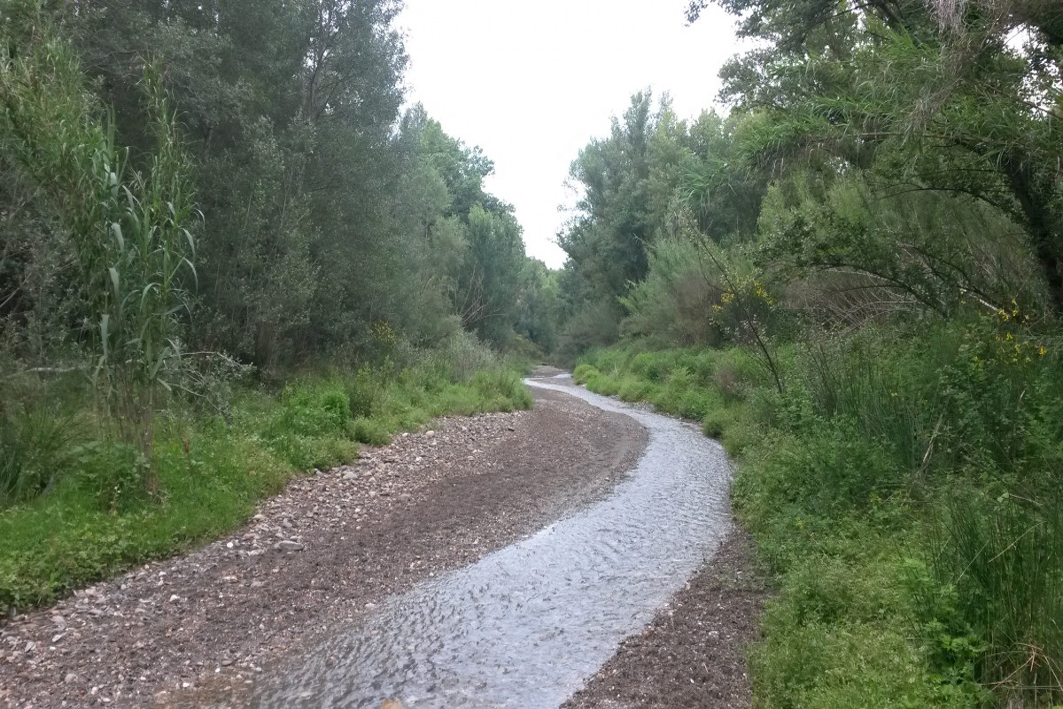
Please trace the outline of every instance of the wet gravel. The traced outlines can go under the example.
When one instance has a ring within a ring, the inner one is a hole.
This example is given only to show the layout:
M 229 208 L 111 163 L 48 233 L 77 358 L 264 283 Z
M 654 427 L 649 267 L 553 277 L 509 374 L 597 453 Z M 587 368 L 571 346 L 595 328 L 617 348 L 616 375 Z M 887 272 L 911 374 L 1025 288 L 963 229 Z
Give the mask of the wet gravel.
M 563 705 L 563 709 L 670 709 L 682 707 L 738 708 L 751 706 L 751 690 L 745 658 L 746 647 L 757 637 L 756 620 L 769 593 L 764 577 L 755 564 L 755 552 L 751 536 L 736 527 L 719 548 L 714 557 L 672 600 L 641 633 L 625 640 L 616 653 L 588 682 L 586 686 Z
M 308 649 L 332 627 L 354 621 L 390 596 L 447 570 L 462 567 L 536 530 L 574 508 L 600 498 L 635 464 L 646 442 L 646 432 L 626 415 L 608 414 L 562 394 L 537 391 L 535 411 L 441 420 L 432 430 L 401 437 L 388 447 L 366 450 L 358 463 L 294 480 L 283 493 L 265 502 L 249 525 L 191 555 L 146 565 L 114 580 L 85 588 L 53 607 L 0 623 L 0 707 L 92 706 L 189 706 L 240 704 L 261 677 L 286 656 Z

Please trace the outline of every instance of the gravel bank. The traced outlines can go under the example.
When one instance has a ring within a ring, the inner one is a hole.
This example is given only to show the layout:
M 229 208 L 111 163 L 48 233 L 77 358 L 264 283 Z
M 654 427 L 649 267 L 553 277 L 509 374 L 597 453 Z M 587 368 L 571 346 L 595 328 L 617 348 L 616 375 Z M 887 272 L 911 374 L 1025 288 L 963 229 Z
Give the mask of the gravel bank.
M 613 658 L 601 668 L 580 692 L 563 705 L 563 709 L 672 709 L 680 707 L 737 708 L 751 706 L 751 693 L 745 658 L 745 647 L 756 637 L 756 619 L 768 593 L 764 581 L 755 568 L 753 542 L 746 532 L 736 528 L 720 547 L 712 561 L 703 568 L 642 633 L 625 640 Z
M 566 395 L 537 391 L 534 411 L 441 420 L 434 430 L 403 436 L 387 447 L 367 450 L 356 464 L 294 480 L 282 494 L 265 502 L 249 525 L 191 555 L 146 565 L 114 580 L 84 589 L 53 607 L 0 624 L 0 705 L 11 707 L 90 706 L 190 706 L 239 704 L 242 696 L 280 658 L 310 646 L 328 627 L 353 621 L 387 597 L 439 573 L 471 563 L 604 494 L 635 464 L 646 442 L 646 432 L 628 417 L 604 413 Z

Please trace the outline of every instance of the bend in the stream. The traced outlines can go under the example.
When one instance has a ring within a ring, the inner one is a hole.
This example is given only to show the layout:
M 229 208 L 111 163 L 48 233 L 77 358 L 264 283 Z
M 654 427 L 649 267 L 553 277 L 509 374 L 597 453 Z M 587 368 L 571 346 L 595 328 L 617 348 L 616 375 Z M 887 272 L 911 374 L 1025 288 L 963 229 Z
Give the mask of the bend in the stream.
M 559 520 L 526 539 L 491 554 L 472 565 L 390 599 L 362 625 L 341 629 L 327 642 L 261 684 L 254 704 L 269 707 L 306 706 L 380 707 L 383 699 L 398 698 L 405 707 L 557 707 L 611 656 L 622 639 L 642 628 L 704 561 L 710 558 L 730 527 L 728 496 L 730 465 L 719 443 L 704 437 L 695 426 L 626 405 L 552 379 L 527 381 L 531 386 L 569 393 L 599 408 L 632 417 L 649 431 L 649 444 L 633 472 L 604 499 Z

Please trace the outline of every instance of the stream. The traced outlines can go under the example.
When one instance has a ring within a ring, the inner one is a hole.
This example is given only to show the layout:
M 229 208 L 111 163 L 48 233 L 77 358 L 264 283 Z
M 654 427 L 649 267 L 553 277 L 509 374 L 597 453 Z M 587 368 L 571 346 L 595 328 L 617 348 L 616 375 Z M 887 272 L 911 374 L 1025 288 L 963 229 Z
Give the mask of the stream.
M 380 707 L 384 699 L 399 699 L 404 707 L 558 707 L 612 656 L 625 636 L 638 632 L 711 555 L 730 529 L 728 493 L 731 470 L 722 447 L 690 424 L 588 392 L 565 378 L 527 380 L 527 385 L 571 394 L 603 410 L 631 416 L 649 431 L 648 445 L 636 468 L 601 501 L 581 509 L 474 564 L 392 597 L 356 627 L 337 627 L 329 640 L 260 683 L 252 705 L 267 707 L 309 706 Z

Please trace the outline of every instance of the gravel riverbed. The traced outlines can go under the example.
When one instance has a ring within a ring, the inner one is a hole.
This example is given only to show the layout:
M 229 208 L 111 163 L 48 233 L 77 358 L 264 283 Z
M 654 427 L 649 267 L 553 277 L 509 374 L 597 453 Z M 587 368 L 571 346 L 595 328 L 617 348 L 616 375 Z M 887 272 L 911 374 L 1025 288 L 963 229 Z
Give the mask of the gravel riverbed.
M 563 394 L 536 391 L 536 408 L 531 411 L 442 419 L 432 430 L 401 436 L 386 448 L 366 449 L 356 464 L 295 479 L 283 493 L 265 502 L 247 526 L 193 554 L 143 566 L 118 578 L 83 589 L 54 606 L 0 624 L 0 707 L 92 706 L 236 706 L 277 660 L 310 647 L 330 627 L 353 622 L 388 596 L 448 570 L 464 566 L 544 526 L 574 508 L 600 498 L 635 464 L 646 442 L 646 432 L 627 416 L 606 413 Z

